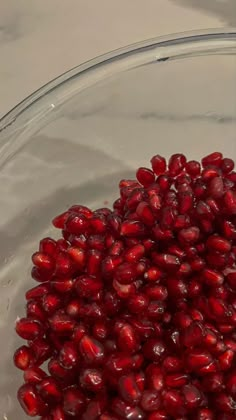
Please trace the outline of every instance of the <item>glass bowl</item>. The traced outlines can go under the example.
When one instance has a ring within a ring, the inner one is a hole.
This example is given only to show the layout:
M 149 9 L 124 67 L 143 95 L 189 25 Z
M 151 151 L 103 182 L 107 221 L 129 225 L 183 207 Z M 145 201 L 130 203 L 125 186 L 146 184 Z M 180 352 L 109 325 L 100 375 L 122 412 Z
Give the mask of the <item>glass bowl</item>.
M 236 30 L 223 30 L 192 34 L 181 34 L 142 42 L 95 59 L 76 68 L 54 80 L 28 98 L 0 120 L 0 229 L 1 233 L 0 256 L 1 263 L 0 278 L 0 328 L 1 346 L 0 369 L 0 419 L 26 418 L 16 400 L 16 390 L 22 382 L 22 374 L 13 367 L 12 356 L 14 350 L 21 342 L 14 333 L 15 318 L 24 314 L 24 292 L 34 284 L 30 277 L 31 263 L 30 256 L 37 248 L 39 239 L 45 236 L 56 235 L 49 221 L 73 203 L 82 203 L 92 208 L 110 206 L 117 195 L 117 184 L 120 179 L 134 177 L 136 167 L 146 165 L 154 154 L 168 155 L 181 151 L 189 157 L 198 159 L 214 150 L 220 151 L 232 158 L 236 159 Z

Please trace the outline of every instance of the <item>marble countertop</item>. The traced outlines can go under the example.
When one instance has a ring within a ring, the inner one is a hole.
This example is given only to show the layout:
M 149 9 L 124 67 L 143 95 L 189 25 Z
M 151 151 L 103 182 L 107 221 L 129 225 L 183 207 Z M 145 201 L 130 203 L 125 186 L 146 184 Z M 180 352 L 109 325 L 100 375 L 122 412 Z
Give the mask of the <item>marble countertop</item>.
M 35 90 L 53 78 L 84 61 L 113 49 L 135 42 L 160 35 L 197 29 L 236 26 L 236 4 L 235 0 L 101 0 L 97 2 L 93 0 L 43 0 L 39 1 L 25 0 L 8 0 L 0 4 L 0 51 L 1 55 L 0 78 L 0 116 L 2 116 L 20 101 Z

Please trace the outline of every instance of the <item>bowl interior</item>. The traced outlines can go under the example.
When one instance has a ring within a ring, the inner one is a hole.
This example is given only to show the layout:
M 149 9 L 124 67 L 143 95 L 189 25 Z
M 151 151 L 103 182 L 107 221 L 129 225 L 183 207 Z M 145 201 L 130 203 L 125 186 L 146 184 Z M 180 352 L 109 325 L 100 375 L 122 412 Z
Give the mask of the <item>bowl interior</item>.
M 30 277 L 31 262 L 29 257 L 37 248 L 39 239 L 45 236 L 57 236 L 50 223 L 52 218 L 72 204 L 81 203 L 93 208 L 111 206 L 118 193 L 117 184 L 121 178 L 134 178 L 136 167 L 148 165 L 151 157 L 156 153 L 168 156 L 173 153 L 182 152 L 190 159 L 198 159 L 214 150 L 221 151 L 227 156 L 236 159 L 235 137 L 236 127 L 236 35 L 232 34 L 204 37 L 174 38 L 167 41 L 151 41 L 115 54 L 75 70 L 42 90 L 1 122 L 0 192 L 1 199 L 0 216 L 0 229 L 1 233 L 0 256 L 1 265 L 0 274 L 0 328 L 1 344 L 0 417 L 6 419 L 23 418 L 23 414 L 16 401 L 16 390 L 22 382 L 22 374 L 16 372 L 12 362 L 13 351 L 21 342 L 14 333 L 14 324 L 17 317 L 24 314 L 24 292 L 34 284 Z

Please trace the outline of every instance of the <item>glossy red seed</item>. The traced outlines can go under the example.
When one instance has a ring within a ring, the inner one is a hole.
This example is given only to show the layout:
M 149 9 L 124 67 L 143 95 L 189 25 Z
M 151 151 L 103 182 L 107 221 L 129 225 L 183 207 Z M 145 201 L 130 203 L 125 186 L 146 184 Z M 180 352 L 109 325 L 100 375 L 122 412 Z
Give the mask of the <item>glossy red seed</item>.
M 171 176 L 175 176 L 179 174 L 182 170 L 184 167 L 186 163 L 186 157 L 182 154 L 175 154 L 171 156 L 168 163 L 169 171 L 169 172 Z
M 189 385 L 185 385 L 183 388 L 183 393 L 185 404 L 188 410 L 192 410 L 198 408 L 201 404 L 202 397 L 200 392 L 197 387 L 194 386 L 190 384 Z
M 203 167 L 205 168 L 206 167 L 209 165 L 214 165 L 218 167 L 221 165 L 222 159 L 223 158 L 222 153 L 218 152 L 214 152 L 202 158 L 201 162 Z
M 166 411 L 166 413 L 176 418 L 178 414 L 179 415 L 184 414 L 185 411 L 184 406 L 184 399 L 180 392 L 175 390 L 169 390 L 163 393 L 163 405 Z
M 165 354 L 166 350 L 166 348 L 164 344 L 161 340 L 155 339 L 148 339 L 145 343 L 143 347 L 143 351 L 144 357 L 153 362 L 160 362 L 163 358 Z
M 39 337 L 30 342 L 30 348 L 34 355 L 35 361 L 38 363 L 36 364 L 41 364 L 47 360 L 51 355 L 53 350 L 50 345 L 50 342 L 47 340 L 43 338 Z
M 161 405 L 161 401 L 160 396 L 158 392 L 149 390 L 145 390 L 142 394 L 141 401 L 140 403 L 141 407 L 144 411 L 145 412 L 153 412 L 159 409 Z
M 182 338 L 183 345 L 189 348 L 201 345 L 206 334 L 205 328 L 204 328 L 203 324 L 197 321 L 193 321 L 185 330 L 184 328 Z
M 199 162 L 192 160 L 193 161 L 188 161 L 185 165 L 185 169 L 187 173 L 193 177 L 195 177 L 199 175 L 200 173 L 200 166 Z
M 139 407 L 131 405 L 121 399 L 117 398 L 116 398 L 111 401 L 111 407 L 113 412 L 120 417 L 126 419 L 124 418 L 131 420 L 141 420 L 145 418 L 145 414 L 143 412 Z
M 217 287 L 223 284 L 224 280 L 224 276 L 219 272 L 215 270 L 207 268 L 208 269 L 204 269 L 202 273 L 204 281 L 205 282 L 207 286 L 213 287 Z
M 124 376 L 123 376 L 119 379 L 118 386 L 118 391 L 122 399 L 128 403 L 133 404 L 131 405 L 138 403 L 141 397 L 141 393 L 137 385 L 135 377 L 133 374 L 128 374 Z
M 43 400 L 47 402 L 48 403 L 57 403 L 61 401 L 62 397 L 62 391 L 59 384 L 55 379 L 51 377 L 48 377 L 43 379 L 40 383 L 37 388 L 39 393 Z
M 139 348 L 139 342 L 138 337 L 134 329 L 131 325 L 124 323 L 123 325 L 118 332 L 117 341 L 118 346 L 121 351 L 123 351 L 127 352 L 131 354 L 136 352 Z
M 43 415 L 48 412 L 47 406 L 43 401 L 37 391 L 35 386 L 32 384 L 25 384 L 20 387 L 18 391 L 17 396 L 19 402 L 26 414 L 32 417 L 36 416 Z
M 236 192 L 231 190 L 230 190 L 226 192 L 225 191 L 224 198 L 223 196 L 225 206 L 228 214 L 231 215 L 235 215 L 236 213 Z
M 189 381 L 189 377 L 187 374 L 179 373 L 175 373 L 173 374 L 169 374 L 165 376 L 165 385 L 171 388 L 181 388 Z
M 80 373 L 79 382 L 80 384 L 83 389 L 94 392 L 98 392 L 102 390 L 104 386 L 104 383 L 102 371 L 98 369 L 85 369 Z
M 26 313 L 28 318 L 33 318 L 37 319 L 43 323 L 46 321 L 47 317 L 46 313 L 45 312 L 42 307 L 42 306 L 38 300 L 31 300 L 27 302 L 26 309 Z
M 79 358 L 77 350 L 75 344 L 72 342 L 65 342 L 62 347 L 60 351 L 58 360 L 62 367 L 66 369 L 70 369 L 74 367 L 78 364 L 79 360 Z
M 48 375 L 42 369 L 38 367 L 32 366 L 32 367 L 25 370 L 24 373 L 24 381 L 27 383 L 34 384 L 38 384 Z
M 221 163 L 221 166 L 220 167 L 223 173 L 226 174 L 230 173 L 234 168 L 235 164 L 234 166 L 234 161 L 232 159 L 228 158 L 224 158 Z
M 85 362 L 89 365 L 99 365 L 103 363 L 104 359 L 104 348 L 102 344 L 98 341 L 91 337 L 87 335 L 84 335 L 81 340 L 79 344 L 79 351 L 81 355 Z
M 195 350 L 190 350 L 186 355 L 185 357 L 187 365 L 190 371 L 196 372 L 201 368 L 209 365 L 213 360 L 212 355 L 208 352 L 204 350 L 198 349 L 193 349 Z
M 75 386 L 71 386 L 64 390 L 63 397 L 64 395 L 63 406 L 63 407 L 65 414 L 74 417 L 81 415 L 85 407 L 85 398 L 82 392 Z
M 154 223 L 155 222 L 155 218 L 151 208 L 147 203 L 142 201 L 142 202 L 139 203 L 136 209 L 136 213 L 138 217 L 144 224 L 148 226 L 152 226 Z
M 101 291 L 102 287 L 102 285 L 101 281 L 91 276 L 87 275 L 84 275 L 77 278 L 75 284 L 75 289 L 77 293 L 80 298 L 88 298 L 92 296 Z
M 159 155 L 156 155 L 152 157 L 151 162 L 152 168 L 154 172 L 156 175 L 160 175 L 164 173 L 166 170 L 166 159 L 163 157 Z
M 44 330 L 43 326 L 39 320 L 30 318 L 22 318 L 18 320 L 17 320 L 15 328 L 18 335 L 22 338 L 28 340 L 32 340 L 38 337 L 39 337 L 43 336 L 44 332 Z
M 146 229 L 143 223 L 140 222 L 135 220 L 126 220 L 128 221 L 124 221 L 121 225 L 121 230 L 120 232 L 122 236 L 129 237 L 141 237 L 145 234 L 146 230 Z
M 142 167 L 137 170 L 136 175 L 137 179 L 141 185 L 142 184 L 145 187 L 147 187 L 152 184 L 155 180 L 155 176 L 153 172 L 150 169 Z
M 52 224 L 55 225 L 53 226 L 59 229 L 63 229 L 66 221 L 69 215 L 69 212 L 64 212 L 57 216 L 52 220 Z
M 129 284 L 135 281 L 136 277 L 137 277 L 136 266 L 133 264 L 127 262 L 120 264 L 116 269 L 114 275 L 114 277 L 118 283 L 123 284 Z
M 75 321 L 71 319 L 68 315 L 59 313 L 55 313 L 49 320 L 51 328 L 54 332 L 60 335 L 69 335 L 72 333 L 75 326 Z
M 28 346 L 23 345 L 16 350 L 14 354 L 14 362 L 15 366 L 19 369 L 24 370 L 28 369 L 32 364 L 34 360 L 34 358 L 32 352 Z

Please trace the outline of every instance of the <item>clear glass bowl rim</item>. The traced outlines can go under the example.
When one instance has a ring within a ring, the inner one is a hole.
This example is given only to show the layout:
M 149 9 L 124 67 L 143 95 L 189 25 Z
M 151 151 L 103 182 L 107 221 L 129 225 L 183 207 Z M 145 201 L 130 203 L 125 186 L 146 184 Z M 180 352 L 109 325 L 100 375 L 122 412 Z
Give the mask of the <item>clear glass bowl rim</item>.
M 199 31 L 190 31 L 161 36 L 134 43 L 99 56 L 83 63 L 69 70 L 50 81 L 31 94 L 0 118 L 0 133 L 8 127 L 13 125 L 17 121 L 19 117 L 26 113 L 27 110 L 42 99 L 45 95 L 53 92 L 60 86 L 64 85 L 72 79 L 78 78 L 79 76 L 88 72 L 92 69 L 100 68 L 112 62 L 121 60 L 123 58 L 147 51 L 149 49 L 155 49 L 162 48 L 162 56 L 156 61 L 164 61 L 170 58 L 170 57 L 164 54 L 165 47 L 176 46 L 176 48 L 181 45 L 191 44 L 192 45 L 197 42 L 203 43 L 203 47 L 207 42 L 218 41 L 233 41 L 234 48 L 236 48 L 236 28 L 218 28 L 216 29 L 207 29 Z

